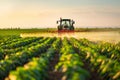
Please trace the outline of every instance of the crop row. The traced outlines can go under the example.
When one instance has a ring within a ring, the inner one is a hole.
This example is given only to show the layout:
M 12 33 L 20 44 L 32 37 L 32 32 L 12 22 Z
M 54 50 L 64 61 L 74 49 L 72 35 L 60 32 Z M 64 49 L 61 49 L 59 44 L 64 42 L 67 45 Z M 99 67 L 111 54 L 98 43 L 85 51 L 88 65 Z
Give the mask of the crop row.
M 64 80 L 84 80 L 88 79 L 90 75 L 88 71 L 86 71 L 83 67 L 84 64 L 81 59 L 79 55 L 77 54 L 72 46 L 73 45 L 70 45 L 67 39 L 68 38 L 64 38 L 63 43 L 62 41 L 62 46 L 60 54 L 60 58 L 58 64 L 55 66 L 55 70 L 57 70 L 64 73 L 64 76 L 61 78 Z
M 6 57 L 10 57 L 11 55 L 14 55 L 14 53 L 16 53 L 25 49 L 25 48 L 28 48 L 32 46 L 37 45 L 38 43 L 42 43 L 44 40 L 46 40 L 47 38 L 42 39 L 42 38 L 35 38 L 35 41 L 33 41 L 34 40 L 34 38 L 31 39 L 32 39 L 27 41 L 27 43 L 24 44 L 24 45 L 21 45 L 21 47 L 17 47 L 18 48 L 4 49 L 2 48 L 0 49 L 0 59 L 5 59 Z M 30 41 L 32 40 L 33 42 Z M 22 42 L 24 42 L 24 40 Z M 29 44 L 26 44 L 29 43 Z M 36 40 L 38 40 L 36 41 Z M 8 45 L 7 46 L 8 46 Z
M 4 78 L 7 74 L 8 75 L 9 72 L 17 67 L 22 65 L 29 61 L 31 58 L 39 55 L 47 50 L 47 48 L 51 45 L 49 44 L 53 44 L 51 43 L 56 39 L 54 38 L 50 38 L 48 39 L 42 43 L 40 44 L 38 44 L 34 46 L 32 46 L 28 48 L 26 48 L 23 50 L 14 54 L 6 59 L 0 61 L 0 76 L 1 74 L 0 78 Z
M 50 64 L 50 59 L 54 56 L 57 49 L 59 45 L 60 39 L 58 39 L 55 41 L 54 42 L 51 46 L 52 47 L 48 48 L 48 50 L 43 54 L 39 57 L 37 58 L 33 58 L 32 61 L 31 61 L 28 63 L 23 66 L 25 67 L 18 67 L 16 71 L 12 71 L 9 76 L 9 80 L 14 80 L 12 79 L 17 80 L 17 79 L 22 80 L 43 80 L 47 78 L 48 76 L 47 72 L 46 74 L 48 67 L 49 62 Z
M 53 37 L 53 38 L 48 37 L 44 37 L 36 38 L 35 37 L 31 38 L 26 38 L 14 37 L 16 38 L 11 38 L 0 40 L 0 80 L 5 80 L 3 79 L 10 80 L 59 80 L 89 80 L 93 79 L 100 80 L 119 80 L 120 78 L 120 43 L 116 44 L 105 42 L 93 42 L 86 39 L 81 39 L 69 38 L 71 39 L 66 38 L 62 39 Z M 54 73 L 55 79 L 50 79 L 50 76 L 53 76 Z M 54 55 L 57 55 L 58 61 L 54 61 L 56 60 L 56 56 Z M 60 78 L 57 78 L 58 75 Z M 63 76 L 59 76 L 60 74 Z M 51 70 L 49 69 L 52 68 Z
M 109 80 L 113 79 L 117 79 L 120 78 L 120 62 L 116 61 L 118 60 L 114 60 L 111 58 L 109 58 L 103 55 L 100 54 L 102 53 L 97 52 L 95 48 L 91 47 L 93 48 L 90 47 L 94 45 L 92 45 L 86 46 L 88 44 L 83 44 L 84 42 L 83 40 L 83 43 L 78 41 L 78 40 L 72 38 L 71 41 L 74 46 L 80 50 L 81 54 L 83 54 L 84 57 L 89 64 L 90 62 L 90 66 L 91 65 L 93 69 L 97 69 L 97 71 L 102 78 L 105 79 L 109 79 L 107 80 L 111 79 Z M 119 52 L 118 54 L 120 54 Z M 119 55 L 118 57 L 120 57 Z M 107 56 L 107 53 L 106 54 Z

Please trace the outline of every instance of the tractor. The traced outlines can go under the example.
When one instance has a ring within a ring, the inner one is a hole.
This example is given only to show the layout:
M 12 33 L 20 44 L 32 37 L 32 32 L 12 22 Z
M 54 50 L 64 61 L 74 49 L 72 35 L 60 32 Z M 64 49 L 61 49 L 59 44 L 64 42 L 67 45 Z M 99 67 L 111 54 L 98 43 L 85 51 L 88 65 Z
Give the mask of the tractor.
M 73 20 L 69 19 L 65 19 L 59 18 L 61 19 L 57 21 L 57 24 L 59 23 L 58 27 L 57 25 L 58 30 L 58 32 L 74 32 L 74 28 L 73 24 L 75 23 Z

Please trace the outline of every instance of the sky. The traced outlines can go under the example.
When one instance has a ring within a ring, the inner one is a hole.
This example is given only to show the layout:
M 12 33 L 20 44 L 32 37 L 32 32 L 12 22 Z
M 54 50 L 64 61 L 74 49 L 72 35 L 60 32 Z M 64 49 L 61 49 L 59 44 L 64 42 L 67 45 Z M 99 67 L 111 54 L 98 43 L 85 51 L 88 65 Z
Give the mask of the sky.
M 74 20 L 75 22 L 75 27 L 120 27 L 120 0 L 0 0 L 0 28 L 19 28 L 17 27 L 24 28 L 47 28 L 51 27 L 56 28 L 57 26 L 56 21 L 59 20 L 60 17 L 65 18 L 69 18 Z

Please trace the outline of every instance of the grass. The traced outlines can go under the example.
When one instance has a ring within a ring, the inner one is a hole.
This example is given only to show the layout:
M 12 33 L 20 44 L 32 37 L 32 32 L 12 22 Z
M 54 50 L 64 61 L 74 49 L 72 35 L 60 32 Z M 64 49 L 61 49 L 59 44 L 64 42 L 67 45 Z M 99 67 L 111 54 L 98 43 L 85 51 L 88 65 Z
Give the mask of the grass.
M 54 32 L 58 30 L 55 28 L 45 28 L 39 29 L 35 28 L 31 29 L 18 29 L 14 28 L 16 29 L 0 29 L 0 35 L 20 35 L 20 33 L 32 33 L 37 32 L 35 33 L 40 32 Z M 75 31 L 78 32 L 98 32 L 103 31 L 101 32 L 106 31 L 119 31 L 120 33 L 120 28 L 76 28 Z
M 36 33 L 41 32 L 41 33 L 45 32 L 56 31 L 56 29 L 52 28 L 47 28 L 43 29 L 0 29 L 0 35 L 1 37 L 8 36 L 20 36 L 21 33 Z

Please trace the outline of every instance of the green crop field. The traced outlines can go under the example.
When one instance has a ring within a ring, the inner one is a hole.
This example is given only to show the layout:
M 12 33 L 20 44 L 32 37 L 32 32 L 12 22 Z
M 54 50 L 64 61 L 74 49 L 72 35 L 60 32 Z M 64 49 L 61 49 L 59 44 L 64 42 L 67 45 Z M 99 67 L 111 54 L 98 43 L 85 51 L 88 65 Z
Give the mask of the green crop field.
M 63 37 L 53 35 L 52 38 L 49 33 L 53 33 L 56 34 L 55 29 L 51 29 L 50 31 L 42 29 L 43 30 L 33 29 L 25 30 L 17 29 L 11 30 L 7 29 L 5 30 L 0 30 L 0 80 L 120 80 L 120 42 L 119 38 L 115 38 L 115 35 L 111 35 L 116 39 L 118 39 L 115 43 L 103 41 L 94 41 L 88 39 L 90 38 L 85 39 L 85 38 L 80 36 L 84 35 L 80 33 L 74 36 L 68 37 L 69 33 L 67 36 L 61 36 Z M 21 33 L 30 33 L 27 37 L 20 37 Z M 39 33 L 40 36 L 30 36 L 30 34 L 32 35 L 32 33 L 37 34 Z M 115 28 L 115 31 L 118 30 L 117 37 L 119 36 L 119 30 Z M 44 35 L 46 32 L 48 36 Z

